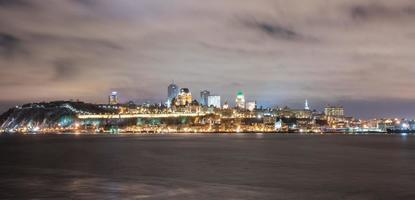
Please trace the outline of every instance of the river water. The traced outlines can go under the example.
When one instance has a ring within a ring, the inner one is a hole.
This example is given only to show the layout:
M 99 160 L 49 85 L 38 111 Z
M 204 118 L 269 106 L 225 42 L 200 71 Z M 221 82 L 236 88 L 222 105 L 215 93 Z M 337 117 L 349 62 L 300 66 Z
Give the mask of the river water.
M 120 135 L 46 135 L 0 136 L 0 199 L 184 199 L 415 199 L 415 136 L 364 135 L 356 136 L 334 135 L 309 136 L 305 135 L 217 134 L 205 135 L 148 135 L 142 136 Z

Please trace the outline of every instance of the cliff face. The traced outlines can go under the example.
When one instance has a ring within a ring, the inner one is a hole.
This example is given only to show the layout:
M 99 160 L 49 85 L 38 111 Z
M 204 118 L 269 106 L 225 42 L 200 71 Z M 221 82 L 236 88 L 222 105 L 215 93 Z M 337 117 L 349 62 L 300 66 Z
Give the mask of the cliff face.
M 72 125 L 74 123 L 77 114 L 84 113 L 94 114 L 97 113 L 110 113 L 115 111 L 113 110 L 105 109 L 98 106 L 94 104 L 89 104 L 81 102 L 59 101 L 54 102 L 46 103 L 38 103 L 26 104 L 20 107 L 12 108 L 7 111 L 0 116 L 0 127 L 3 129 L 16 129 L 24 127 L 32 128 L 35 127 L 53 127 L 58 125 L 63 127 Z

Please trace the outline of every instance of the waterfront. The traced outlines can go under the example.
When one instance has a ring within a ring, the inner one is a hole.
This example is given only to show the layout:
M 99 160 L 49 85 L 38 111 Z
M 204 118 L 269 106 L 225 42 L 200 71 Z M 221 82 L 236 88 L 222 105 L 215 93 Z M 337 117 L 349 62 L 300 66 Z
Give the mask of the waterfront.
M 109 199 L 127 198 L 132 199 L 414 199 L 415 173 L 412 168 L 415 164 L 415 138 L 410 135 L 312 135 L 222 134 L 199 135 L 195 134 L 177 135 L 44 135 L 0 136 L 0 199 L 36 198 Z
M 161 104 L 147 105 L 137 105 L 133 102 L 126 104 L 96 104 L 77 101 L 57 101 L 25 104 L 11 108 L 0 116 L 0 133 L 68 133 L 72 132 L 89 133 L 164 133 L 261 133 L 348 133 L 352 134 L 361 133 L 415 133 L 415 119 L 386 118 L 365 120 L 345 116 L 343 107 L 326 106 L 323 113 L 310 108 L 306 99 L 304 109 L 292 109 L 287 107 L 281 108 L 277 107 L 271 108 L 258 108 L 251 105 L 249 109 L 242 107 L 230 108 L 228 104 L 220 108 L 202 105 L 195 100 L 190 104 L 168 107 Z

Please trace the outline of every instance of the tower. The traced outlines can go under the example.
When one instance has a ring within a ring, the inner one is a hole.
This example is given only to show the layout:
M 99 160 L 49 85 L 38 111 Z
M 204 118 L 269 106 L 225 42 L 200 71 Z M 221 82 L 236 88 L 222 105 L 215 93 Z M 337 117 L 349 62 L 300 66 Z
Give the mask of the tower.
M 308 103 L 308 102 L 307 98 L 305 101 L 305 105 L 304 109 L 306 110 L 310 110 Z
M 205 91 L 201 91 L 200 94 L 200 104 L 203 106 L 211 106 L 209 105 L 208 104 L 208 97 L 210 96 L 210 92 L 207 90 L 203 90 Z
M 235 102 L 236 102 L 236 107 L 239 108 L 244 109 L 245 107 L 245 100 L 244 95 L 242 91 L 239 91 L 237 94 Z
M 211 107 L 212 106 L 216 108 L 220 108 L 221 106 L 221 97 L 217 95 L 211 95 L 209 96 L 208 97 L 208 101 L 207 106 Z
M 169 107 L 173 99 L 177 97 L 179 93 L 179 88 L 174 82 L 172 83 L 168 86 L 167 102 L 167 103 Z
M 110 105 L 114 105 L 119 104 L 119 100 L 118 93 L 115 91 L 114 91 L 109 95 L 108 99 L 109 97 L 109 103 Z

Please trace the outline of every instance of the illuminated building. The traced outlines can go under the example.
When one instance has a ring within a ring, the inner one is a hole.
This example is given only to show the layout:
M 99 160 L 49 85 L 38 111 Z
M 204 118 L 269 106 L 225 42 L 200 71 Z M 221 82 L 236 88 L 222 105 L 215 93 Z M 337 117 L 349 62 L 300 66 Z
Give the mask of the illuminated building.
M 237 94 L 235 102 L 236 102 L 236 106 L 237 108 L 244 109 L 245 107 L 245 100 L 244 95 L 242 91 L 239 91 Z
M 328 117 L 343 117 L 344 115 L 344 108 L 341 106 L 326 106 L 324 110 L 324 114 Z
M 179 106 L 183 106 L 188 105 L 192 103 L 192 96 L 189 89 L 187 88 L 182 88 L 181 87 L 180 92 L 177 97 L 176 105 Z
M 216 95 L 211 95 L 209 96 L 208 97 L 208 104 L 207 104 L 209 107 L 212 106 L 216 108 L 220 108 L 221 106 L 221 97 Z
M 210 92 L 207 90 L 203 90 L 205 91 L 201 91 L 200 94 L 200 104 L 203 106 L 210 106 L 210 104 L 208 104 L 208 97 L 210 96 Z
M 256 102 L 254 101 L 252 102 L 247 102 L 246 107 L 248 110 L 252 112 L 253 111 L 256 109 Z
M 311 111 L 306 98 L 302 107 L 295 109 L 286 107 L 266 108 L 258 107 L 255 101 L 246 102 L 243 92 L 238 92 L 236 98 L 236 108 L 230 107 L 226 100 L 221 110 L 221 96 L 211 94 L 206 90 L 200 92 L 201 101 L 206 106 L 201 106 L 198 101 L 193 99 L 191 93 L 188 88 L 178 89 L 177 85 L 171 84 L 168 88 L 168 97 L 171 101 L 171 107 L 167 107 L 162 104 L 147 102 L 140 105 L 130 102 L 123 104 L 119 104 L 119 97 L 117 92 L 112 92 L 109 96 L 109 104 L 101 104 L 95 105 L 76 101 L 62 101 L 46 103 L 32 103 L 17 107 L 13 110 L 14 114 L 8 119 L 11 123 L 6 127 L 0 127 L 0 132 L 38 132 L 76 131 L 117 133 L 127 132 L 140 133 L 189 132 L 205 133 L 210 132 L 253 132 L 257 133 L 274 132 L 353 132 L 357 133 L 362 132 L 406 131 L 415 129 L 415 121 L 400 119 L 377 119 L 370 121 L 365 121 L 344 116 L 344 108 L 340 106 L 326 106 L 323 113 L 315 110 Z M 77 115 L 61 117 L 56 123 L 43 125 L 45 119 L 34 119 L 38 112 L 50 112 L 50 109 L 57 113 L 69 110 Z M 19 112 L 26 112 L 31 109 L 31 114 L 27 114 L 28 118 L 17 119 L 12 116 L 18 116 Z
M 119 100 L 118 93 L 115 91 L 113 91 L 109 97 L 109 103 L 110 105 L 114 105 L 119 104 Z
M 177 97 L 179 93 L 179 87 L 175 84 L 173 83 L 168 86 L 168 94 L 167 103 L 169 107 L 171 103 L 174 98 L 178 98 Z
M 280 119 L 277 121 L 275 121 L 274 129 L 276 130 L 280 130 L 282 127 L 282 120 Z
M 277 113 L 278 116 L 286 118 L 297 118 L 301 119 L 312 118 L 312 113 L 310 110 L 300 109 L 292 109 L 287 107 L 283 107 L 285 108 L 280 109 Z
M 228 109 L 229 107 L 228 102 L 226 100 L 223 106 L 223 109 Z

